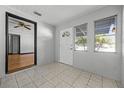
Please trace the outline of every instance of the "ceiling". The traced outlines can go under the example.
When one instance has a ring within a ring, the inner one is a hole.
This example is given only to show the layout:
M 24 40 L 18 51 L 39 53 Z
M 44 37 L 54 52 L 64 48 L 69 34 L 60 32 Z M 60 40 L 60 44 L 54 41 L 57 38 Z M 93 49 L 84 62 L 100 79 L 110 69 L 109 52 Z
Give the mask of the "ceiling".
M 10 17 L 9 15 L 8 20 L 9 27 L 14 29 L 21 28 L 25 28 L 25 30 L 30 30 L 34 28 L 34 24 L 27 22 L 23 20 L 22 20 L 12 17 Z
M 98 5 L 17 5 L 13 6 L 9 6 L 11 7 L 19 10 L 23 12 L 38 18 L 38 20 L 43 21 L 50 24 L 57 26 L 57 25 L 69 20 L 81 15 L 86 14 L 90 12 L 92 12 L 98 9 L 105 7 L 106 6 Z M 40 17 L 36 15 L 32 12 L 36 11 L 42 14 L 42 16 L 40 16 Z

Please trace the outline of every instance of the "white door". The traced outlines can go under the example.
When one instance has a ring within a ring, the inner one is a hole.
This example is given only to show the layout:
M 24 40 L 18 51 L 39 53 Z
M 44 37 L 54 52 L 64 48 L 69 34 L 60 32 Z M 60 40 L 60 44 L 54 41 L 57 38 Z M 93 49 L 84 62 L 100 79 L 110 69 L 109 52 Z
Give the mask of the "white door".
M 74 49 L 73 38 L 73 28 L 68 28 L 70 29 L 67 29 L 60 31 L 60 62 L 71 65 L 73 65 L 73 49 L 74 51 L 73 47 Z

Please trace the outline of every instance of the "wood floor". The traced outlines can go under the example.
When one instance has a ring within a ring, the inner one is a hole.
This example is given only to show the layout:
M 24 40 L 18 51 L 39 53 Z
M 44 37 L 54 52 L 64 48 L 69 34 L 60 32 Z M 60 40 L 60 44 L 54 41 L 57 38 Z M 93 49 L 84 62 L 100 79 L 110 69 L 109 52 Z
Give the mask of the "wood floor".
M 25 54 L 23 55 L 15 54 L 13 55 L 9 55 L 8 58 L 8 72 L 11 72 L 16 71 L 20 69 L 34 65 L 34 54 Z

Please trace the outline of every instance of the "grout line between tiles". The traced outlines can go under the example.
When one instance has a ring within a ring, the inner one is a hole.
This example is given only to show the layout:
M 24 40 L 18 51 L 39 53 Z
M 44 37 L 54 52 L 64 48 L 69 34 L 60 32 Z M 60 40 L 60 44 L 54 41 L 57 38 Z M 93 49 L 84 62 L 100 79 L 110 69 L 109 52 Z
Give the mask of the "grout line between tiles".
M 17 80 L 16 75 L 15 76 L 14 74 L 17 85 L 17 86 L 19 89 L 19 85 Z
M 27 72 L 25 72 L 29 78 L 30 78 L 32 83 L 36 86 L 37 89 L 38 87 L 34 82 L 30 76 L 30 74 L 29 76 Z
M 76 79 L 73 81 L 72 85 L 73 87 L 73 85 L 76 81 L 81 75 L 81 72 L 80 72 Z
M 91 73 L 88 81 L 86 85 L 88 86 L 88 84 L 91 78 L 92 74 Z

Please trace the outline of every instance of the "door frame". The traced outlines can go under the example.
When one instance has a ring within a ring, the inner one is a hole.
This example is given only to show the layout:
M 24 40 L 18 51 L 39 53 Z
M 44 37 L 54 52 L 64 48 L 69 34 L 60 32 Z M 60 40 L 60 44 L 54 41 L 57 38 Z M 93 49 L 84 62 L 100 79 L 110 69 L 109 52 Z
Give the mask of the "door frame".
M 20 35 L 12 34 L 8 34 L 11 36 L 18 36 L 19 38 L 19 50 L 18 54 L 20 54 L 20 45 L 21 47 L 20 39 Z M 12 38 L 10 41 L 12 42 Z M 12 49 L 13 51 L 13 47 L 12 45 Z M 14 54 L 12 53 L 11 53 L 9 54 Z M 8 40 L 8 42 L 9 42 L 9 41 Z
M 9 45 L 9 41 L 8 34 L 9 36 L 8 29 L 8 17 L 12 17 L 18 19 L 29 22 L 30 23 L 34 24 L 34 65 L 37 65 L 37 22 L 27 19 L 23 17 L 21 17 L 17 15 L 7 12 L 5 12 L 5 37 L 6 41 L 5 46 L 6 46 L 5 51 L 5 55 L 6 53 L 5 58 L 5 73 L 8 74 L 8 57 L 9 49 L 8 51 Z M 25 68 L 24 67 L 24 69 L 25 69 Z

